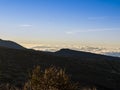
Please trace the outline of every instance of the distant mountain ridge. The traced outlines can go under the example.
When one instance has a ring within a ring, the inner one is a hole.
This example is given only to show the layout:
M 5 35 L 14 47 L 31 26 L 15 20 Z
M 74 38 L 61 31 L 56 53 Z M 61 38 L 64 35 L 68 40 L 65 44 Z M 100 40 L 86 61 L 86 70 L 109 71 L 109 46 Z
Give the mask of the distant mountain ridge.
M 15 42 L 7 40 L 4 40 L 0 39 L 0 46 L 3 47 L 15 49 L 26 49 L 24 47 L 20 45 Z
M 109 56 L 120 57 L 120 48 L 108 48 L 96 47 L 82 46 L 78 48 L 74 47 L 70 46 L 72 47 L 65 47 L 73 50 L 77 50 L 80 51 L 93 53 L 105 55 Z M 32 49 L 37 50 L 50 52 L 54 52 L 58 51 L 65 46 L 62 47 L 58 45 L 56 46 L 49 45 L 51 46 L 45 45 L 41 45 L 39 46 L 35 46 L 30 49 Z
M 64 49 L 60 49 L 60 50 L 55 52 L 55 54 L 59 56 L 72 57 L 78 58 L 81 57 L 93 58 L 106 57 L 110 57 L 110 56 L 109 55 L 97 54 L 89 52 L 79 51 L 65 48 Z M 111 59 L 112 57 L 111 55 L 111 57 Z M 116 55 L 116 57 L 117 57 L 117 56 Z

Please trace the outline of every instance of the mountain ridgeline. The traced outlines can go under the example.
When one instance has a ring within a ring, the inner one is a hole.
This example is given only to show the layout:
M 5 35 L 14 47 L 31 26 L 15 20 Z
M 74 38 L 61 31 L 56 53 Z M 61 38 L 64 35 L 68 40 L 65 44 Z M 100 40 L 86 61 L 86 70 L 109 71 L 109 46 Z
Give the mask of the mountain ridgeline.
M 26 49 L 24 47 L 20 45 L 15 42 L 7 40 L 4 40 L 0 39 L 0 46 L 8 48 L 19 49 Z
M 88 86 L 92 85 L 96 86 L 98 90 L 120 90 L 120 58 L 118 57 L 114 57 L 96 54 L 90 53 L 88 52 L 76 51 L 68 49 L 61 49 L 60 51 L 54 52 L 48 52 L 38 51 L 26 49 L 23 47 L 15 43 L 10 41 L 6 41 L 0 40 L 0 84 L 3 83 L 9 83 L 19 86 L 23 85 L 26 80 L 27 82 L 28 76 L 28 74 L 35 66 L 40 65 L 42 68 L 43 69 L 52 65 L 58 67 L 60 67 L 66 70 L 67 74 L 71 76 L 72 80 L 75 81 L 79 82 L 83 85 L 87 85 Z

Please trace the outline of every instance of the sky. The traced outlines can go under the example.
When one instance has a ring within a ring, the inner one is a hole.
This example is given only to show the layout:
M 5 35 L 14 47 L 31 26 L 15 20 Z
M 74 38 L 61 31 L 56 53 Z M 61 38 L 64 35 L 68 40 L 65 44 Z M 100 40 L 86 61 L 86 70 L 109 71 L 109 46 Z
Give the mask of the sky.
M 17 42 L 27 47 L 31 47 L 36 45 L 38 46 L 42 44 L 43 45 L 67 45 L 90 46 L 97 47 L 95 46 L 120 48 L 120 0 L 0 0 L 0 38 L 3 39 L 12 40 Z

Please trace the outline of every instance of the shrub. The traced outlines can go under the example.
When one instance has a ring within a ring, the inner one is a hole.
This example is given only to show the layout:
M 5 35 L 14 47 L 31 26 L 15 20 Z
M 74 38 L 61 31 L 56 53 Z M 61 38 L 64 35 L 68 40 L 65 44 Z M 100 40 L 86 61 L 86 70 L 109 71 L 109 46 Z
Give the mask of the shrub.
M 33 71 L 31 77 L 27 83 L 25 84 L 24 89 L 25 90 L 78 90 L 78 84 L 76 83 L 72 83 L 69 77 L 65 72 L 63 69 L 61 69 L 54 67 L 50 67 L 45 69 L 45 71 L 42 71 L 40 67 L 41 66 L 37 66 Z

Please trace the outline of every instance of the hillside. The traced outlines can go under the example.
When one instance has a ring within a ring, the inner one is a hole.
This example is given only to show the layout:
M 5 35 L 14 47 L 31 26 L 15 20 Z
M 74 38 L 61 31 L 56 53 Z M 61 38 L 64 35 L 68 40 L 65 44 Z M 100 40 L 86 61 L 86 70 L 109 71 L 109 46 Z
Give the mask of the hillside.
M 89 52 L 79 51 L 68 49 L 62 49 L 60 50 L 55 52 L 56 55 L 67 57 L 73 57 L 77 58 L 82 57 L 93 58 L 97 58 L 106 57 L 107 59 L 107 56 L 98 54 L 91 53 Z M 112 58 L 112 57 L 111 56 L 111 58 Z
M 0 83 L 4 83 L 7 82 L 14 84 L 18 86 L 22 85 L 25 80 L 26 82 L 27 78 L 28 72 L 30 72 L 34 66 L 39 65 L 44 69 L 46 67 L 53 65 L 59 67 L 65 68 L 66 72 L 71 76 L 72 80 L 81 82 L 82 83 L 86 85 L 94 85 L 99 88 L 103 88 L 98 90 L 119 90 L 120 88 L 120 58 L 116 57 L 105 56 L 103 55 L 94 54 L 86 52 L 75 51 L 63 49 L 64 50 L 60 51 L 54 53 L 30 50 L 12 49 L 10 48 L 0 47 Z M 74 51 L 74 55 L 73 53 Z
M 15 42 L 7 40 L 4 40 L 0 39 L 0 46 L 9 48 L 18 49 L 26 49 L 24 47 L 20 45 Z

